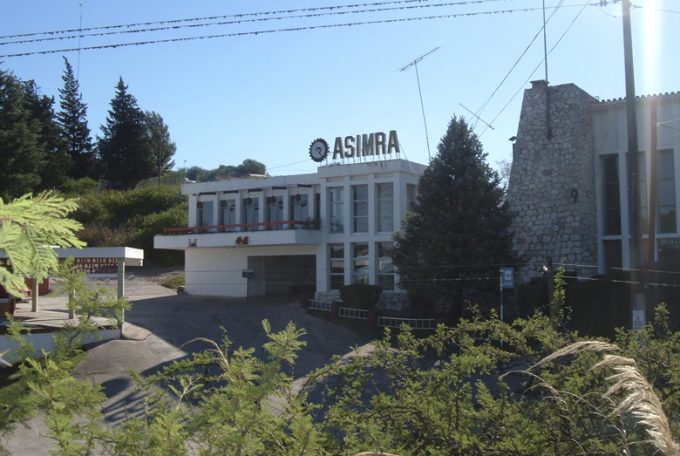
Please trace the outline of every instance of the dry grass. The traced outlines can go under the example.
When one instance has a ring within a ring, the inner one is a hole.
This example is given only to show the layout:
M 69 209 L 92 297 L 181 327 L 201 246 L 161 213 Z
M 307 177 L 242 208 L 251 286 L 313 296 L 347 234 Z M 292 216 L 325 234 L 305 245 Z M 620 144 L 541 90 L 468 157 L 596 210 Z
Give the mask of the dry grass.
M 680 455 L 680 446 L 673 438 L 668 421 L 659 398 L 654 392 L 653 388 L 638 368 L 634 359 L 612 354 L 620 350 L 619 346 L 599 341 L 582 341 L 570 345 L 559 350 L 544 358 L 529 369 L 539 366 L 561 357 L 588 351 L 598 353 L 606 353 L 601 361 L 593 366 L 592 369 L 605 368 L 615 372 L 606 379 L 614 383 L 604 395 L 615 404 L 612 414 L 630 414 L 645 431 L 649 437 L 648 442 L 656 448 L 662 454 L 668 456 Z M 617 405 L 616 398 L 620 396 L 622 397 Z

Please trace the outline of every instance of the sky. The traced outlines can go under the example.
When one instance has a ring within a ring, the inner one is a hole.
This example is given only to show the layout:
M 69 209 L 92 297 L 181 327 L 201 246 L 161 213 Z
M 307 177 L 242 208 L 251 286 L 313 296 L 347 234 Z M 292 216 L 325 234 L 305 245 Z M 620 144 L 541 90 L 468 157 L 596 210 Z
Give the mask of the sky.
M 427 164 L 453 115 L 465 117 L 476 129 L 492 167 L 513 158 L 510 138 L 516 134 L 523 92 L 532 80 L 545 79 L 542 0 L 373 0 L 195 0 L 190 2 L 175 0 L 4 0 L 0 17 L 0 69 L 37 82 L 41 93 L 58 98 L 66 56 L 76 70 L 93 137 L 101 134 L 118 78 L 122 77 L 142 110 L 157 112 L 163 117 L 177 146 L 175 169 L 194 166 L 211 169 L 221 165 L 236 165 L 249 158 L 263 162 L 271 175 L 314 173 L 318 164 L 309 159 L 309 146 L 315 138 L 325 138 L 333 148 L 333 138 L 397 130 L 403 158 Z M 548 79 L 551 85 L 574 83 L 600 100 L 625 97 L 625 89 L 621 3 L 580 0 L 545 0 Z M 637 95 L 680 91 L 680 0 L 633 0 L 632 28 L 636 89 Z M 184 41 L 95 49 L 88 47 L 174 39 L 195 38 Z M 399 69 L 437 47 L 414 68 Z M 15 43 L 21 40 L 56 38 L 68 39 Z M 134 27 L 101 28 L 138 23 L 151 23 Z M 425 117 L 421 108 L 417 78 L 419 76 Z M 59 51 L 54 53 L 11 56 L 40 51 Z M 76 32 L 32 35 L 72 29 Z M 147 29 L 172 26 L 176 28 L 151 31 Z M 119 33 L 142 29 L 140 33 Z

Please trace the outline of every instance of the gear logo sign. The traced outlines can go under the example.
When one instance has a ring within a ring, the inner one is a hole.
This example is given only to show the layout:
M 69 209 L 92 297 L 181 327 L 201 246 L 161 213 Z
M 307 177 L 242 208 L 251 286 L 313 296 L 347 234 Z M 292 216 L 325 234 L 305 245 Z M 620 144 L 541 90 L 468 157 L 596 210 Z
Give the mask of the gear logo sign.
M 321 162 L 326 159 L 329 151 L 329 147 L 327 142 L 321 138 L 316 138 L 311 144 L 309 148 L 309 154 L 312 160 L 316 162 Z

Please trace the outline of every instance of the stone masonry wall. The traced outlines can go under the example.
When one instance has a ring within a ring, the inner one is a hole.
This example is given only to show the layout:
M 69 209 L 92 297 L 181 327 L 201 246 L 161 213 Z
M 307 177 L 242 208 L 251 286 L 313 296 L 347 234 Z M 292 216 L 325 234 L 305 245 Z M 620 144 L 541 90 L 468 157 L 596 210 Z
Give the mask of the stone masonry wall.
M 579 267 L 573 265 L 597 265 L 597 222 L 595 176 L 595 163 L 592 134 L 591 109 L 595 99 L 572 83 L 549 87 L 545 81 L 534 81 L 531 88 L 525 91 L 516 141 L 513 150 L 513 159 L 508 190 L 508 198 L 513 216 L 514 246 L 525 262 L 518 275 L 522 282 L 539 275 L 547 257 L 552 257 L 553 263 L 566 262 L 568 270 L 576 270 L 580 275 L 589 276 L 597 272 L 597 268 Z M 549 122 L 546 115 L 546 95 L 549 103 Z

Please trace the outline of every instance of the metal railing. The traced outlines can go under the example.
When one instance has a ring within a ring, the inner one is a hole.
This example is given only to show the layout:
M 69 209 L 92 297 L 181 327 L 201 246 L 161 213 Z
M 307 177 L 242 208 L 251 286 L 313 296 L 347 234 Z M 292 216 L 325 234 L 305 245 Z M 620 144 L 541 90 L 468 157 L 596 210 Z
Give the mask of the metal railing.
M 172 227 L 163 229 L 163 234 L 168 235 L 197 234 L 232 232 L 269 231 L 273 230 L 294 229 L 304 229 L 319 230 L 319 222 L 313 220 L 305 221 L 287 220 L 285 221 L 273 221 L 256 223 L 240 224 L 209 225 L 190 227 Z
M 407 324 L 413 329 L 418 329 L 433 330 L 436 326 L 436 320 L 427 318 L 413 318 L 391 317 L 380 316 L 382 317 L 378 317 L 378 326 L 381 327 L 398 328 L 403 324 Z
M 364 309 L 344 307 L 338 307 L 338 316 L 342 318 L 362 320 L 368 320 L 368 310 Z
M 330 312 L 331 310 L 331 302 L 312 300 L 308 300 L 309 304 L 308 309 L 324 311 Z

